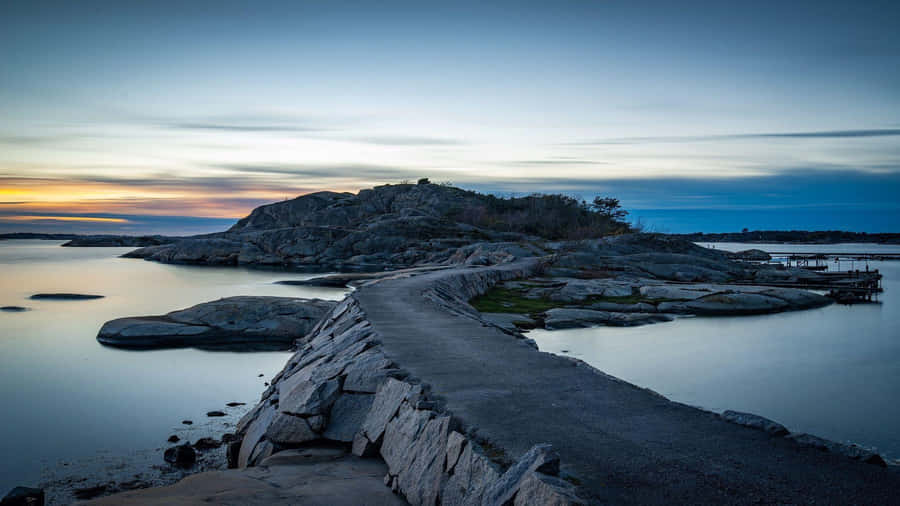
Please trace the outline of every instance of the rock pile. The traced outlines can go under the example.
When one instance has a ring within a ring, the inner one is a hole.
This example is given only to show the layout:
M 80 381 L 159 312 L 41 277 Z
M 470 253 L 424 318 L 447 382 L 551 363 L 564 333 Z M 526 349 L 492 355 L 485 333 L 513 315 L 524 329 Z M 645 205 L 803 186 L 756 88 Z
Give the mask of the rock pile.
M 380 456 L 387 465 L 386 484 L 413 504 L 532 504 L 540 503 L 579 504 L 574 485 L 559 477 L 559 460 L 547 445 L 538 445 L 511 466 L 491 458 L 490 444 L 467 433 L 460 422 L 431 397 L 428 386 L 411 379 L 381 351 L 378 337 L 351 295 L 312 331 L 308 340 L 264 393 L 261 402 L 236 426 L 240 439 L 229 448 L 231 464 L 238 467 L 254 466 L 280 451 L 320 439 L 352 443 L 353 453 L 360 456 Z

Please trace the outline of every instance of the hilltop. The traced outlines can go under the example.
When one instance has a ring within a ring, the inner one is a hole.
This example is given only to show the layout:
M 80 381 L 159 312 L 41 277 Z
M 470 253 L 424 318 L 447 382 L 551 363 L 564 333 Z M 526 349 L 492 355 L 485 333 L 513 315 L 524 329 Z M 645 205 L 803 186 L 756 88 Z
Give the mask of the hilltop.
M 272 265 L 295 267 L 379 270 L 445 262 L 461 248 L 478 243 L 516 243 L 525 249 L 534 241 L 596 238 L 631 231 L 621 219 L 624 215 L 615 204 L 593 205 L 562 195 L 536 195 L 514 198 L 502 198 L 420 180 L 418 184 L 383 185 L 354 193 L 318 192 L 257 208 L 225 232 L 181 239 L 172 243 L 145 247 L 125 255 L 163 262 L 226 265 Z

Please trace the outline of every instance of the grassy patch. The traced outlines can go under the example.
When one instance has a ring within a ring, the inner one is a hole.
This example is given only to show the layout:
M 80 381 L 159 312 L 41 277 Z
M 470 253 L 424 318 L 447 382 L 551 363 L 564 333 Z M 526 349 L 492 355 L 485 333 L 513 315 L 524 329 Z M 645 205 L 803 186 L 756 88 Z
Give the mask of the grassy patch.
M 471 300 L 470 304 L 479 312 L 496 313 L 510 313 L 529 314 L 540 313 L 556 307 L 562 307 L 567 304 L 543 298 L 539 299 L 532 299 L 524 297 L 523 291 L 504 288 L 493 288 L 486 293 Z

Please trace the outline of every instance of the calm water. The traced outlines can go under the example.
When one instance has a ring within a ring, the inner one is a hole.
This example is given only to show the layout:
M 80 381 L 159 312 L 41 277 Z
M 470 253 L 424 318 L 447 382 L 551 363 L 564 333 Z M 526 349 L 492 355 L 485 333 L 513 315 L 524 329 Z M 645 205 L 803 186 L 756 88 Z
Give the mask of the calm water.
M 783 423 L 791 430 L 876 448 L 889 458 L 900 458 L 900 267 L 900 262 L 871 262 L 870 268 L 882 270 L 885 292 L 880 296 L 881 304 L 845 306 L 836 305 L 814 310 L 750 317 L 684 318 L 672 322 L 631 328 L 604 327 L 554 331 L 535 330 L 529 333 L 544 351 L 573 355 L 608 373 L 656 391 L 673 400 L 717 411 L 731 409 L 756 413 Z M 900 252 L 900 246 L 856 245 L 773 245 L 717 243 L 716 249 L 739 250 L 752 247 L 771 251 Z
M 293 273 L 225 268 L 174 266 L 116 257 L 132 248 L 63 248 L 51 241 L 0 241 L 0 306 L 17 305 L 33 309 L 23 313 L 0 312 L 0 434 L 0 495 L 17 484 L 36 485 L 43 467 L 105 453 L 117 454 L 167 446 L 165 439 L 174 432 L 191 441 L 204 434 L 219 432 L 243 413 L 244 408 L 225 408 L 229 401 L 256 402 L 265 381 L 282 368 L 288 352 L 231 353 L 186 349 L 133 352 L 99 346 L 94 337 L 104 321 L 123 316 L 163 313 L 206 301 L 233 295 L 270 295 L 340 299 L 346 290 L 276 285 L 272 281 L 310 277 Z M 70 292 L 106 295 L 105 299 L 82 301 L 31 301 L 27 297 L 38 292 Z M 204 413 L 216 409 L 230 412 L 227 418 L 208 419 Z M 180 423 L 185 418 L 196 423 L 189 428 Z

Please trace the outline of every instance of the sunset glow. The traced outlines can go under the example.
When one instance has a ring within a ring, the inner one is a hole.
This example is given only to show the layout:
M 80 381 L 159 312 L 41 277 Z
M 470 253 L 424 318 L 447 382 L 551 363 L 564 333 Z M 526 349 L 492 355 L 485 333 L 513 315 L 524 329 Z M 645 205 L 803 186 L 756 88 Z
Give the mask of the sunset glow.
M 189 8 L 174 19 L 162 4 L 137 9 L 125 3 L 84 10 L 75 3 L 46 6 L 23 3 L 0 18 L 0 233 L 9 215 L 96 213 L 238 219 L 259 205 L 319 190 L 348 191 L 423 177 L 502 195 L 557 191 L 589 199 L 598 194 L 615 195 L 636 218 L 674 209 L 708 221 L 708 231 L 766 225 L 768 212 L 798 220 L 783 226 L 807 227 L 812 216 L 849 217 L 845 227 L 874 231 L 900 227 L 900 151 L 900 70 L 892 62 L 900 47 L 895 15 L 849 4 L 765 2 L 738 6 L 707 2 L 695 9 L 669 2 L 591 2 L 560 6 L 552 4 L 448 4 L 438 16 L 424 6 L 399 2 L 377 7 L 338 2 L 277 4 L 270 9 L 244 9 L 231 4 L 213 10 Z

